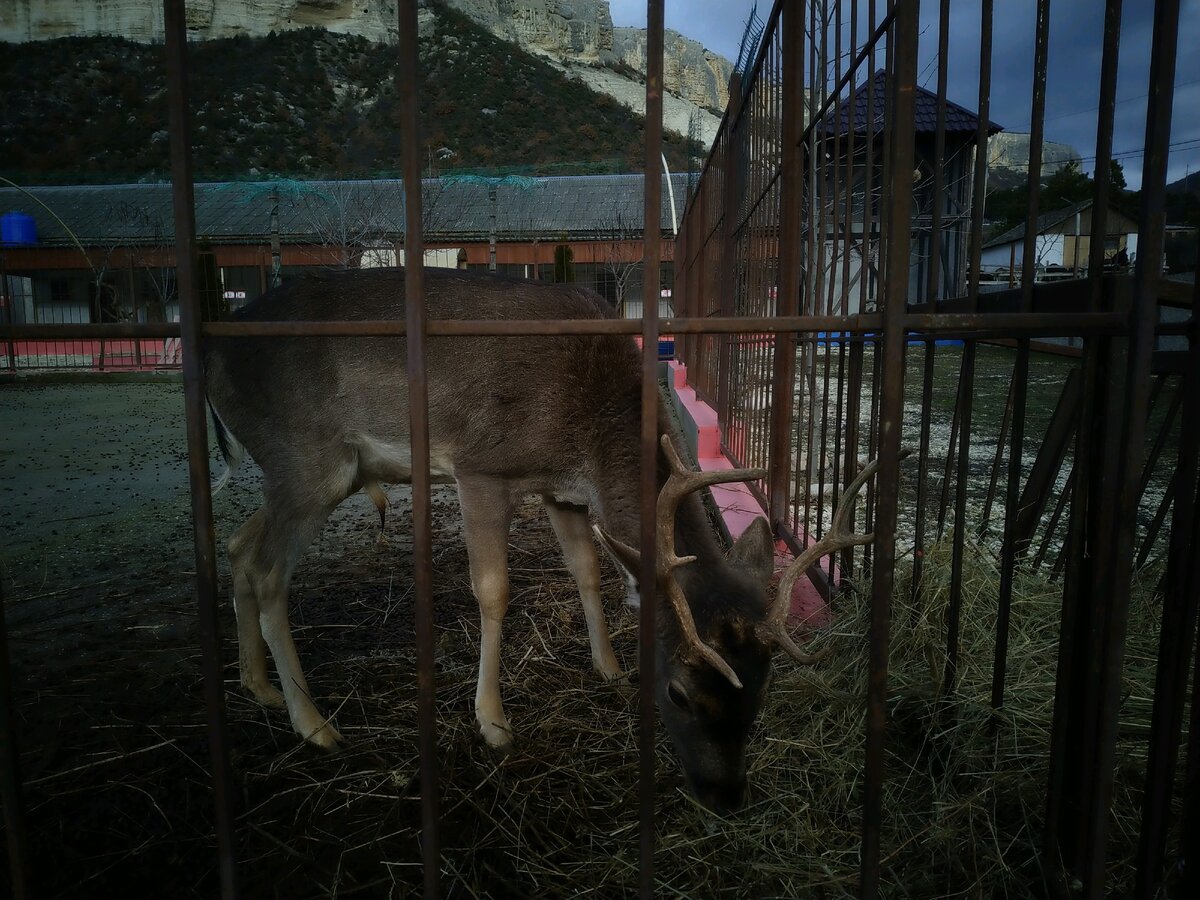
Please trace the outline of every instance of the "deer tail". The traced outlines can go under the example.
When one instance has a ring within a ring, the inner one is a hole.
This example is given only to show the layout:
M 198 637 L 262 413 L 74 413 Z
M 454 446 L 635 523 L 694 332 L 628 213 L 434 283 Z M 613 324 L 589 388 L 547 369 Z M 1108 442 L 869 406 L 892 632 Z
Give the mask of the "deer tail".
M 244 455 L 244 447 L 224 425 L 211 401 L 207 400 L 213 422 L 215 435 L 219 450 L 226 465 L 225 470 L 212 488 L 211 493 L 215 496 L 229 481 L 233 472 L 241 462 Z

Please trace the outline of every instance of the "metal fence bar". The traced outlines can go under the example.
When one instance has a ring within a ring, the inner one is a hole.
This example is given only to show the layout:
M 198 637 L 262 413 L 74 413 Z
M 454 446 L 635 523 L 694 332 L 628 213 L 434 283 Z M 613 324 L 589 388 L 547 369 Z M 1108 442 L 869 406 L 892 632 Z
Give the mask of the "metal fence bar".
M 949 0 L 941 0 L 939 15 L 937 106 L 935 131 L 934 184 L 932 198 L 929 262 L 926 290 L 927 302 L 934 311 L 938 308 L 940 297 L 940 248 L 945 171 L 946 101 L 949 53 Z M 936 344 L 935 340 L 926 340 L 922 378 L 922 412 L 919 439 L 915 533 L 910 600 L 915 605 L 921 591 L 925 551 L 928 462 L 932 413 Z
M 1120 698 L 1133 552 L 1138 483 L 1142 459 L 1155 323 L 1158 314 L 1155 291 L 1165 239 L 1165 190 L 1173 103 L 1180 0 L 1158 0 L 1155 5 L 1146 120 L 1144 165 L 1139 216 L 1139 252 L 1134 274 L 1134 304 L 1131 319 L 1129 358 L 1124 378 L 1123 417 L 1114 461 L 1119 485 L 1118 514 L 1104 525 L 1103 537 L 1111 550 L 1112 576 L 1109 587 L 1113 594 L 1103 626 L 1103 657 L 1100 680 L 1102 706 L 1097 731 L 1096 785 L 1091 794 L 1087 849 L 1083 874 L 1085 897 L 1100 898 L 1105 892 L 1105 859 L 1109 822 L 1108 811 L 1112 796 Z
M 903 423 L 904 337 L 902 326 L 907 296 L 910 237 L 909 222 L 913 181 L 916 63 L 918 47 L 918 1 L 902 0 L 896 6 L 895 28 L 889 46 L 895 65 L 890 69 L 892 104 L 888 120 L 892 156 L 889 213 L 888 279 L 885 297 L 883 339 L 881 418 L 878 449 L 879 459 L 871 605 L 862 853 L 860 896 L 870 898 L 879 896 L 882 799 L 884 772 L 884 733 L 886 725 L 886 686 L 889 655 L 891 602 L 893 594 L 901 432 Z
M 1148 900 L 1163 891 L 1162 885 L 1167 827 L 1187 689 L 1188 657 L 1195 631 L 1200 594 L 1188 590 L 1188 566 L 1194 550 L 1200 448 L 1200 343 L 1193 337 L 1190 344 L 1188 372 L 1178 394 L 1185 398 L 1174 479 L 1174 499 L 1155 686 L 1148 759 L 1137 860 L 1138 864 L 1134 897 Z M 1152 542 L 1152 536 L 1147 535 L 1146 546 Z
M 800 141 L 803 125 L 802 107 L 804 92 L 802 52 L 804 37 L 804 3 L 794 3 L 784 7 L 782 13 L 782 120 L 781 177 L 782 189 L 779 229 L 779 264 L 776 315 L 783 317 L 796 316 L 800 308 L 803 196 L 805 160 Z M 790 445 L 797 346 L 789 335 L 781 334 L 775 339 L 772 408 L 769 483 L 769 519 L 777 535 L 786 522 L 792 473 Z
M 423 264 L 405 265 L 407 364 L 409 403 L 413 537 L 413 583 L 418 695 L 418 735 L 421 778 L 421 837 L 424 895 L 429 900 L 440 897 L 440 841 L 438 815 L 439 777 L 436 740 L 435 669 L 432 558 L 431 484 L 426 350 L 427 320 Z M 422 152 L 420 132 L 418 19 L 417 0 L 402 0 L 399 6 L 399 72 L 398 83 L 401 111 L 402 159 L 405 188 L 405 260 L 423 261 L 421 177 Z
M 1094 690 L 1088 660 L 1091 623 L 1084 611 L 1090 604 L 1089 591 L 1091 559 L 1086 552 L 1097 472 L 1096 459 L 1103 432 L 1105 363 L 1111 351 L 1106 338 L 1085 340 L 1082 361 L 1084 402 L 1077 431 L 1067 539 L 1052 568 L 1051 577 L 1065 571 L 1051 738 L 1043 848 L 1046 861 L 1042 866 L 1056 891 L 1066 892 L 1062 869 L 1077 869 L 1081 851 L 1074 822 L 1081 818 L 1086 789 L 1081 766 L 1068 766 L 1069 759 L 1078 759 L 1090 749 L 1082 724 Z M 1097 162 L 1111 159 L 1114 126 L 1122 11 L 1122 0 L 1106 0 L 1096 145 Z M 1096 165 L 1089 261 L 1089 311 L 1098 311 L 1109 305 L 1101 280 L 1110 173 L 1108 165 Z
M 180 330 L 183 355 L 185 413 L 196 570 L 196 596 L 198 604 L 204 690 L 214 795 L 215 827 L 218 847 L 220 891 L 225 900 L 239 896 L 236 870 L 232 778 L 228 751 L 217 602 L 216 556 L 209 465 L 204 364 L 201 352 L 201 317 L 195 228 L 189 95 L 184 0 L 164 0 L 164 27 L 166 47 L 169 129 L 177 279 L 180 301 Z
M 643 307 L 642 330 L 642 366 L 640 464 L 641 554 L 639 628 L 639 756 L 639 892 L 643 900 L 654 897 L 655 797 L 655 702 L 656 558 L 658 427 L 657 347 L 659 331 L 656 302 L 659 291 L 661 188 L 659 161 L 662 137 L 662 92 L 664 25 L 663 0 L 647 0 L 647 44 L 645 177 L 643 266 L 646 302 Z
M 13 712 L 14 683 L 11 672 L 3 586 L 4 571 L 0 570 L 0 800 L 3 804 L 3 816 L 8 862 L 8 887 L 14 900 L 24 900 L 34 895 L 29 862 L 29 844 L 27 822 L 23 797 L 19 742 Z
M 923 340 L 928 334 L 942 338 L 963 337 L 1060 336 L 1121 335 L 1129 318 L 1125 312 L 1070 313 L 1048 312 L 923 313 L 910 312 L 902 316 L 901 328 L 914 339 Z M 755 334 L 793 333 L 794 341 L 826 341 L 819 333 L 831 330 L 845 331 L 847 341 L 876 342 L 884 320 L 881 313 L 844 315 L 804 315 L 773 317 L 744 316 L 660 319 L 662 332 L 686 335 Z M 555 320 L 465 320 L 429 319 L 426 324 L 427 336 L 496 336 L 640 334 L 639 319 Z M 201 337 L 354 337 L 375 336 L 404 337 L 408 324 L 401 320 L 353 320 L 349 321 L 242 321 L 204 322 L 199 325 Z M 39 326 L 0 326 L 0 340 L 65 331 L 89 336 L 109 325 Z M 1161 323 L 1152 330 L 1158 335 L 1187 335 L 1187 322 Z
M 1030 358 L 1029 339 L 1018 338 L 1012 396 L 1011 436 L 1005 506 L 1005 529 L 1001 552 L 1000 579 L 991 701 L 994 710 L 1003 706 L 1005 689 L 1012 595 L 1017 557 L 1023 552 L 1025 546 L 1017 546 L 1016 524 L 1022 475 Z M 1049 41 L 1050 0 L 1039 0 L 1037 8 L 1030 143 L 1029 180 L 1030 185 L 1040 185 L 1044 131 Z M 1032 309 L 1036 259 L 1037 223 L 1040 191 L 1030 188 L 1022 260 L 1022 311 Z

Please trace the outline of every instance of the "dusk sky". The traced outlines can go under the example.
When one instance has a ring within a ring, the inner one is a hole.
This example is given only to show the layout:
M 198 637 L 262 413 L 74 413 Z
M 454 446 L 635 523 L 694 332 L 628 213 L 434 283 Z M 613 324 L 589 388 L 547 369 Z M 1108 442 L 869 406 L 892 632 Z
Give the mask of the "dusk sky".
M 1103 27 L 1103 0 L 1053 0 L 1051 7 L 1045 139 L 1070 144 L 1084 157 L 1083 168 L 1090 172 L 1094 163 Z M 1027 132 L 1030 127 L 1036 0 L 995 0 L 993 63 L 990 118 L 1009 132 Z M 1113 155 L 1123 164 L 1130 189 L 1140 186 L 1153 9 L 1153 0 L 1124 0 Z M 1182 0 L 1168 182 L 1200 169 L 1200 30 L 1200 0 Z M 752 0 L 666 0 L 666 25 L 735 61 L 745 24 L 755 4 Z M 952 0 L 950 20 L 948 98 L 974 111 L 978 105 L 978 59 L 981 3 L 976 0 Z M 920 85 L 932 91 L 937 87 L 938 0 L 923 0 L 921 11 L 921 38 L 918 69 Z M 613 24 L 644 27 L 646 3 L 638 0 L 611 0 Z M 765 20 L 771 10 L 771 0 L 758 0 L 758 15 Z M 842 39 L 848 42 L 848 22 Z

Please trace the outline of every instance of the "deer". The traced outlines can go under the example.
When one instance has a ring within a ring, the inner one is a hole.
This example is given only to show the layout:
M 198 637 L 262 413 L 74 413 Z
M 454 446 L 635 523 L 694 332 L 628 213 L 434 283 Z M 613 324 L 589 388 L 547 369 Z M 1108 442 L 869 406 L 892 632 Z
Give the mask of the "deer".
M 427 337 L 428 407 L 431 479 L 456 485 L 472 588 L 481 616 L 475 715 L 484 742 L 504 752 L 513 746 L 513 734 L 499 689 L 502 627 L 509 601 L 508 540 L 515 507 L 531 495 L 542 500 L 582 603 L 594 671 L 605 680 L 623 678 L 603 614 L 597 540 L 617 564 L 629 588 L 629 603 L 638 603 L 639 541 L 640 352 L 629 335 Z M 287 620 L 289 581 L 299 558 L 337 505 L 362 489 L 384 514 L 382 485 L 411 481 L 405 339 L 397 337 L 221 337 L 205 343 L 207 394 L 225 470 L 221 485 L 248 454 L 262 470 L 263 504 L 228 540 L 241 687 L 265 707 L 286 708 L 293 728 L 306 742 L 330 751 L 343 738 L 312 701 Z M 704 806 L 723 815 L 741 807 L 747 793 L 747 742 L 768 687 L 776 647 L 806 666 L 823 656 L 802 651 L 786 627 L 793 584 L 821 556 L 873 539 L 846 527 L 854 496 L 876 469 L 868 464 L 848 487 L 828 532 L 790 565 L 771 601 L 766 590 L 774 568 L 774 538 L 766 519 L 760 517 L 725 551 L 705 512 L 699 491 L 716 483 L 765 478 L 763 470 L 692 471 L 681 459 L 684 443 L 658 404 L 656 596 L 665 598 L 656 617 L 654 673 L 656 705 L 692 794 Z M 608 303 L 588 288 L 428 267 L 425 277 L 429 319 L 599 319 L 615 316 Z M 232 315 L 241 321 L 405 319 L 405 272 L 400 268 L 324 273 L 274 288 Z M 279 676 L 278 689 L 268 679 L 267 649 Z

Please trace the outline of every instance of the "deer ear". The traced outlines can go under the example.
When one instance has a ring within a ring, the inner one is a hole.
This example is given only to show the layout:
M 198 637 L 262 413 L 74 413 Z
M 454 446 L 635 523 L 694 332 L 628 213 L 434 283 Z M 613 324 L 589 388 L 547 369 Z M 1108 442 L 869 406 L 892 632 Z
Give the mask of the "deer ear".
M 640 604 L 639 582 L 637 574 L 640 570 L 640 552 L 605 533 L 598 525 L 593 525 L 593 532 L 612 559 L 616 562 L 627 585 L 627 604 L 637 608 Z
M 764 585 L 768 583 L 774 571 L 774 544 L 770 526 L 765 518 L 757 517 L 735 542 L 728 555 L 729 562 Z

